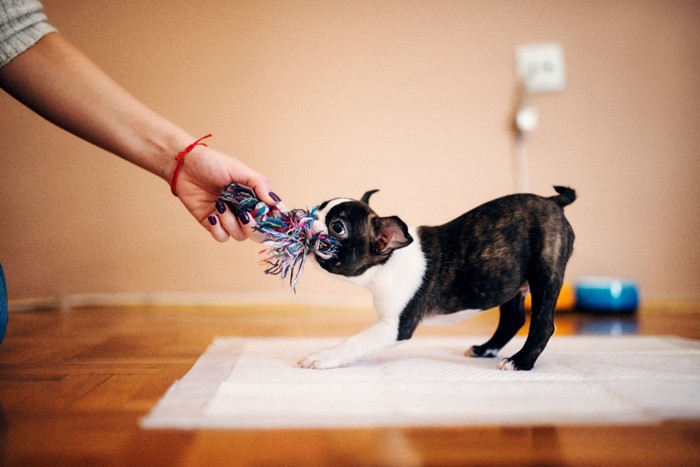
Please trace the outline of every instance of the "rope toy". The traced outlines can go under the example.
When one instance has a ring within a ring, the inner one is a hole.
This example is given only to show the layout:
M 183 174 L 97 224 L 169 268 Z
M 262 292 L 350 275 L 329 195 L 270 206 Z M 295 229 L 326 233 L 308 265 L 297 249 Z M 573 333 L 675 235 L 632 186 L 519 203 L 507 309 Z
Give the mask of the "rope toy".
M 246 186 L 233 183 L 222 189 L 219 199 L 226 203 L 236 217 L 241 212 L 248 212 L 256 220 L 255 230 L 263 233 L 266 237 L 264 243 L 269 247 L 259 252 L 267 256 L 260 263 L 266 265 L 265 274 L 280 275 L 282 281 L 289 277 L 289 287 L 295 291 L 304 269 L 307 257 L 311 252 L 323 259 L 328 259 L 334 256 L 338 247 L 337 239 L 322 232 L 313 232 L 313 225 L 316 220 L 317 207 L 313 206 L 311 210 L 297 209 L 283 211 L 276 206 L 270 206 L 259 200 L 252 189 Z

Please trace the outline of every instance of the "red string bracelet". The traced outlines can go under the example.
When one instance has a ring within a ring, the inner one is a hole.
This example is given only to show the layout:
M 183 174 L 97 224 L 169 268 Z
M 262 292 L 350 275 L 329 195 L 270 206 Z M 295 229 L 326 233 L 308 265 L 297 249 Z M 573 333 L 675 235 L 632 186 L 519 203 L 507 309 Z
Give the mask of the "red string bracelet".
M 198 139 L 178 154 L 175 158 L 177 160 L 177 164 L 173 173 L 170 185 L 171 187 L 171 191 L 174 196 L 177 196 L 176 191 L 177 180 L 179 172 L 184 162 L 185 156 L 194 149 L 197 145 L 207 146 L 206 144 L 201 142 L 203 140 L 212 136 L 212 134 L 208 134 Z

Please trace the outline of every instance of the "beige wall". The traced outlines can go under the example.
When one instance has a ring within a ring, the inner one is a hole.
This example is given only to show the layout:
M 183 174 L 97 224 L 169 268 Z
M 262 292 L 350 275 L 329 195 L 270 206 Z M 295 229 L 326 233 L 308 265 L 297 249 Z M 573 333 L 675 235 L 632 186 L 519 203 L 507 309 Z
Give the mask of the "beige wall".
M 646 298 L 700 299 L 700 255 L 696 239 L 700 226 L 700 4 L 696 1 L 342 1 L 296 2 L 44 0 L 51 21 L 128 90 L 196 136 L 212 131 L 214 147 L 242 158 L 268 175 L 288 205 L 302 207 L 339 195 L 359 196 L 368 188 L 382 188 L 373 201 L 380 214 L 400 214 L 409 224 L 442 223 L 482 202 L 513 191 L 512 138 L 509 127 L 515 92 L 513 48 L 522 43 L 558 41 L 565 50 L 568 80 L 565 92 L 535 97 L 541 125 L 528 142 L 532 191 L 549 196 L 552 184 L 568 184 L 578 190 L 579 200 L 566 211 L 578 237 L 568 272 L 569 279 L 592 274 L 615 274 L 637 279 Z M 281 293 L 279 281 L 262 273 L 256 243 L 216 243 L 193 221 L 159 179 L 57 129 L 1 93 L 0 98 L 0 259 L 8 276 L 10 299 L 89 293 Z M 310 270 L 292 301 L 331 295 L 340 301 L 366 297 L 366 293 Z

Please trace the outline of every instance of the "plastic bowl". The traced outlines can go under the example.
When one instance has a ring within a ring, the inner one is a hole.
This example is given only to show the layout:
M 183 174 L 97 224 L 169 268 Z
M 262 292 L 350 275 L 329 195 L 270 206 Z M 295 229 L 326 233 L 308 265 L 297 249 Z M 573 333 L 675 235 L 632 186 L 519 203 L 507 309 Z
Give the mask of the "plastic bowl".
M 639 305 L 639 293 L 637 284 L 635 282 L 625 279 L 613 277 L 587 277 L 579 279 L 576 283 L 576 310 L 603 313 L 630 313 L 636 311 Z

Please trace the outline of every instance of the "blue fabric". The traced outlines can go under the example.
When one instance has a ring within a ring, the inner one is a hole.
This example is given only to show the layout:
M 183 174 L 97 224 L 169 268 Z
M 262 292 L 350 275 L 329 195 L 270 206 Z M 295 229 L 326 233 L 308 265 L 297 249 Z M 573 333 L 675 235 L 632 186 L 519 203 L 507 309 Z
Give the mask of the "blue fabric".
M 7 291 L 5 279 L 2 267 L 0 263 L 0 344 L 3 340 L 5 335 L 8 318 L 8 312 Z

